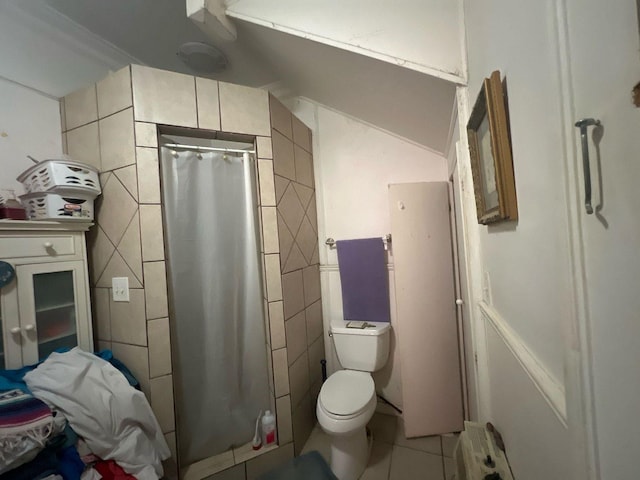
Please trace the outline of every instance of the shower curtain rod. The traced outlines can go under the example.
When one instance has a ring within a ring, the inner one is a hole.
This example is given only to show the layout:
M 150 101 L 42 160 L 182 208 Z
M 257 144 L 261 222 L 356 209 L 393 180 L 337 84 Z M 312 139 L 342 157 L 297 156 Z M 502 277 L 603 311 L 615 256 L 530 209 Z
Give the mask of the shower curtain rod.
M 233 149 L 221 147 L 209 147 L 193 145 L 188 145 L 172 143 L 163 144 L 164 147 L 179 148 L 194 150 L 213 151 L 219 151 L 235 153 L 255 153 L 255 150 L 251 150 Z

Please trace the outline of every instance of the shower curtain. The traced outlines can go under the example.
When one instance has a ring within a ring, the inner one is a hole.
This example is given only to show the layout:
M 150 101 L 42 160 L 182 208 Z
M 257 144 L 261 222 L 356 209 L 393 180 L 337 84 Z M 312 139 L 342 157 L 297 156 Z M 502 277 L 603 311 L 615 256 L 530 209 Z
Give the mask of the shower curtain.
M 251 441 L 258 411 L 268 409 L 270 404 L 259 248 L 255 178 L 253 160 L 250 154 L 234 154 L 215 152 L 174 151 L 164 146 L 161 153 L 165 227 L 172 311 L 172 345 L 175 380 L 178 445 L 182 467 Z

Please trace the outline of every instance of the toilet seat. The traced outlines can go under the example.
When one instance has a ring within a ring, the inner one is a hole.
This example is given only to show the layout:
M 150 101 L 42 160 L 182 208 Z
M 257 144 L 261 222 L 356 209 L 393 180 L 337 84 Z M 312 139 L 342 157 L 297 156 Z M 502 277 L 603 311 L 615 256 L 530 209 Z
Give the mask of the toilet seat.
M 368 407 L 375 395 L 375 389 L 374 382 L 371 376 L 368 372 L 364 372 L 348 370 L 342 370 L 332 374 L 322 386 L 319 396 L 319 402 L 324 411 L 328 414 L 334 417 L 347 419 L 356 416 Z

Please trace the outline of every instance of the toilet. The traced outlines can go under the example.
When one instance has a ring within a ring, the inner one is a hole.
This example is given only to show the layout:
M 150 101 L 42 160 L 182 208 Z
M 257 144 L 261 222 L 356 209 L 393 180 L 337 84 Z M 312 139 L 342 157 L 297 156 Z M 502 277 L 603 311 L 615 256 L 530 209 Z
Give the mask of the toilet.
M 318 398 L 316 412 L 320 426 L 330 436 L 331 446 L 331 469 L 339 480 L 357 480 L 365 470 L 368 461 L 370 450 L 366 434 L 366 426 L 374 413 L 377 403 L 374 383 L 371 373 L 380 369 L 386 364 L 389 355 L 390 323 L 367 322 L 367 328 L 361 329 L 347 328 L 347 321 L 338 321 L 331 326 L 331 332 L 339 361 L 345 369 L 335 372 L 323 384 Z

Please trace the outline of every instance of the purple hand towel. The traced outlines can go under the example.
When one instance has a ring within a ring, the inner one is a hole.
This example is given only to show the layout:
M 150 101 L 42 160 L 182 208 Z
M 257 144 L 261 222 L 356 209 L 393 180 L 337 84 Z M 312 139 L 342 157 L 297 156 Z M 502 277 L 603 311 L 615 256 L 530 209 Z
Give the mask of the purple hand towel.
M 388 277 L 383 239 L 378 237 L 374 238 L 336 241 L 342 292 L 343 310 L 343 319 L 350 320 L 385 322 L 390 322 L 390 307 Z

